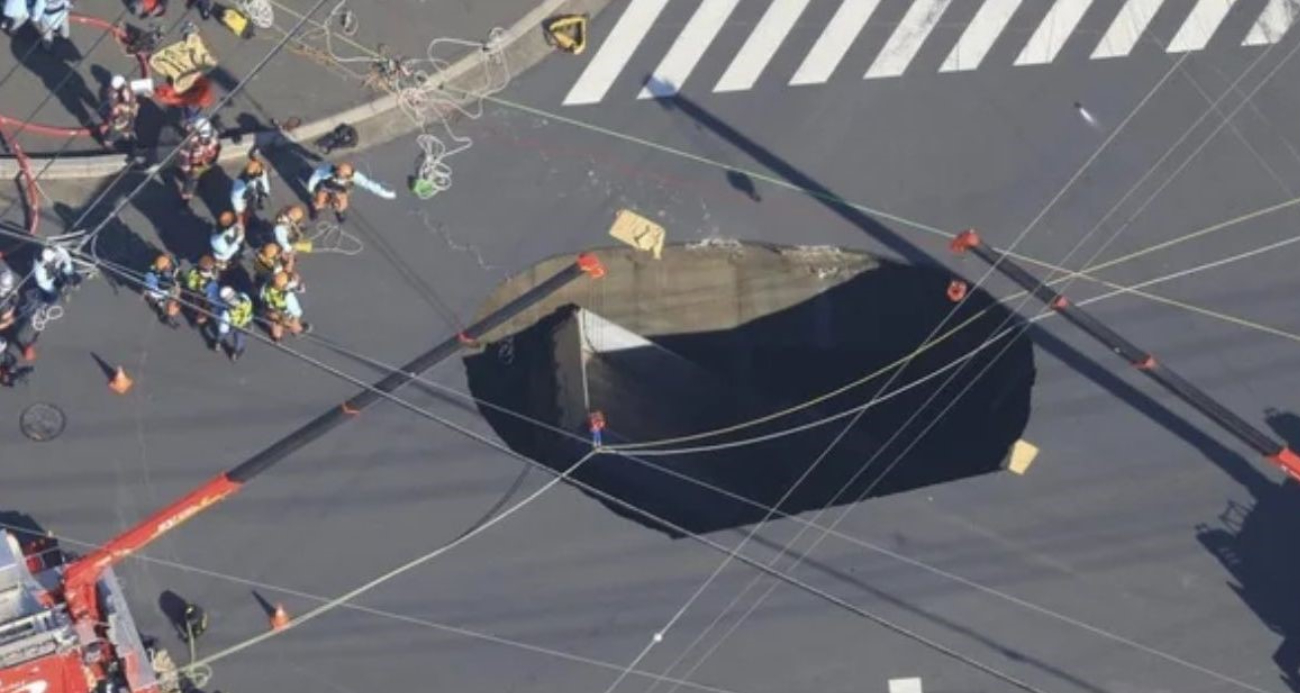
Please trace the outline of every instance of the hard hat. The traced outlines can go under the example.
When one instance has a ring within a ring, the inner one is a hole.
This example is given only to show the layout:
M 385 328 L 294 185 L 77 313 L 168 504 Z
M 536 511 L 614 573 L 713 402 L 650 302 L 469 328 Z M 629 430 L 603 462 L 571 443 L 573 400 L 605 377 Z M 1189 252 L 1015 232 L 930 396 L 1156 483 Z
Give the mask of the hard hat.
M 300 222 L 305 218 L 306 212 L 302 205 L 292 205 L 285 210 L 284 214 L 293 222 Z
M 247 164 L 244 170 L 245 174 L 252 176 L 258 176 L 262 174 L 264 170 L 264 168 L 261 162 L 257 160 L 250 160 Z
M 276 289 L 282 289 L 288 286 L 290 279 L 288 273 L 281 271 L 273 275 L 272 284 Z
M 215 259 L 210 255 L 205 255 L 200 258 L 198 265 L 199 269 L 205 271 L 210 271 L 215 269 Z
M 345 163 L 341 163 L 335 166 L 335 171 L 337 175 L 343 178 L 351 178 L 354 174 L 354 168 L 351 164 Z
M 57 254 L 53 248 L 46 247 L 41 251 L 41 262 L 53 262 L 57 258 Z
M 205 117 L 200 116 L 190 122 L 190 128 L 201 137 L 205 138 L 212 137 L 215 133 L 211 122 Z
M 15 276 L 9 269 L 0 270 L 0 296 L 6 296 L 15 290 L 16 281 Z
M 115 74 L 111 77 L 110 84 L 113 89 L 118 90 L 122 89 L 127 86 L 127 81 L 123 75 Z
M 160 271 L 166 271 L 172 267 L 172 259 L 167 254 L 163 253 L 156 257 L 153 263 L 153 269 Z
M 220 289 L 219 295 L 222 301 L 229 302 L 234 301 L 236 297 L 236 292 L 231 286 L 225 286 Z
M 218 218 L 218 223 L 223 229 L 234 225 L 236 221 L 236 216 L 233 211 L 228 210 L 221 213 Z
M 269 242 L 260 249 L 260 254 L 269 258 L 274 258 L 279 256 L 281 249 L 278 243 L 274 242 Z
M 0 336 L 0 353 L 3 353 L 8 347 L 8 343 L 6 339 Z

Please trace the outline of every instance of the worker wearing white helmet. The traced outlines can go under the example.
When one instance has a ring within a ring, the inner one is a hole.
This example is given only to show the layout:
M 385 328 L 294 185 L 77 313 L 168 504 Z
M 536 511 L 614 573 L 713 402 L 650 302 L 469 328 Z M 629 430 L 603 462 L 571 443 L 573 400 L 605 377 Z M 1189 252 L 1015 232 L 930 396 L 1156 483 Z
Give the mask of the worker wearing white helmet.
M 187 139 L 183 142 L 179 151 L 178 164 L 181 173 L 180 182 L 182 200 L 188 203 L 193 197 L 197 190 L 199 180 L 218 160 L 221 147 L 214 126 L 206 117 L 199 116 L 190 121 L 187 127 Z
M 242 355 L 246 348 L 245 332 L 253 322 L 254 306 L 252 299 L 245 293 L 226 285 L 219 291 L 218 319 L 216 323 L 216 333 L 211 342 L 212 349 L 217 350 L 224 346 L 231 361 L 237 361 Z
M 105 139 L 133 143 L 135 139 L 135 125 L 140 106 L 138 100 L 127 79 L 119 74 L 114 74 L 111 79 L 103 99 L 104 135 Z
M 81 277 L 77 272 L 70 255 L 65 248 L 57 246 L 43 248 L 33 271 L 33 278 L 46 302 L 52 304 L 57 303 L 65 289 L 80 285 Z

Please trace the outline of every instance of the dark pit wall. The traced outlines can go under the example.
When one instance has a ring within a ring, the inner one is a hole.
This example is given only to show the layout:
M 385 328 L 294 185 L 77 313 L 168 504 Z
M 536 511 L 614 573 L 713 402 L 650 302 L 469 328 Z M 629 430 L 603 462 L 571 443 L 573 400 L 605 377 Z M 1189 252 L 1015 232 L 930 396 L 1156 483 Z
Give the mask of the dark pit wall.
M 1024 323 L 979 289 L 948 320 L 944 331 L 983 311 L 971 324 L 914 358 L 885 392 L 898 392 L 869 409 L 814 467 L 852 416 L 796 433 L 790 431 L 875 399 L 895 371 L 891 370 L 850 391 L 793 414 L 733 433 L 665 448 L 669 450 L 742 441 L 781 433 L 769 441 L 733 447 L 640 457 L 603 454 L 586 463 L 574 477 L 692 532 L 709 532 L 758 522 L 773 505 L 786 514 L 814 510 L 998 471 L 1027 424 L 1035 371 L 1031 343 L 1018 331 L 976 353 L 966 364 L 912 385 L 968 354 L 996 333 Z M 622 422 L 611 417 L 605 443 L 637 443 L 713 430 L 802 403 L 877 371 L 911 354 L 955 307 L 945 294 L 951 276 L 939 270 L 884 263 L 799 304 L 730 329 L 645 337 L 694 364 L 700 388 L 687 396 L 663 385 L 666 378 L 638 367 L 639 349 L 596 355 L 588 364 L 592 400 L 597 406 L 621 413 Z M 537 424 L 559 427 L 550 333 L 567 318 L 571 309 L 562 309 L 466 361 L 471 391 L 478 398 L 537 420 L 533 423 L 482 404 L 479 409 L 503 440 L 515 450 L 561 471 L 590 448 L 587 430 L 573 430 L 569 438 Z M 605 502 L 619 514 L 673 535 L 680 534 L 623 507 Z M 629 440 L 621 436 L 620 423 L 639 432 Z

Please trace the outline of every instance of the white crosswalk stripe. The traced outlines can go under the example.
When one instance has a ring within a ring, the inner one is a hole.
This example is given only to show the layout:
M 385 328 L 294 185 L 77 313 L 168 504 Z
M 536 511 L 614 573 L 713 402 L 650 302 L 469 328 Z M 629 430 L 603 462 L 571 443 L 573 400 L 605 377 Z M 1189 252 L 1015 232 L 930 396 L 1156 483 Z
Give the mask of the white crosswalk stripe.
M 700 5 L 663 60 L 655 70 L 649 82 L 641 92 L 638 98 L 664 97 L 671 96 L 678 91 L 739 2 L 739 0 L 702 0 Z
M 949 4 L 951 0 L 915 0 L 904 17 L 864 76 L 868 79 L 874 78 L 893 77 L 903 74 L 907 66 L 913 59 Z
M 1220 24 L 1226 17 L 1235 0 L 1199 0 L 1171 41 L 1167 49 L 1170 53 L 1196 51 L 1204 48 Z
M 1014 63 L 1019 66 L 1049 63 L 1053 61 L 1094 0 L 1056 0 Z
M 718 92 L 739 91 L 751 88 L 808 4 L 810 0 L 774 0 L 714 88 Z
M 1100 59 L 1126 56 L 1130 53 L 1165 0 L 1127 0 L 1092 54 L 1092 59 Z
M 976 69 L 1021 4 L 1022 0 L 986 0 L 980 8 L 940 68 L 941 72 L 963 71 Z
M 628 6 L 610 33 L 564 100 L 565 105 L 599 103 L 612 85 L 661 12 L 668 5 L 668 0 L 630 0 Z
M 935 28 L 968 3 L 979 3 L 969 17 L 938 71 L 946 74 L 989 68 L 995 45 L 1017 50 L 1015 66 L 1044 65 L 1058 60 L 1069 41 L 1091 44 L 1090 60 L 1113 59 L 1131 55 L 1150 30 L 1156 16 L 1178 22 L 1174 36 L 1161 48 L 1170 53 L 1198 51 L 1231 39 L 1219 29 L 1231 15 L 1234 27 L 1252 22 L 1241 46 L 1259 46 L 1279 43 L 1300 19 L 1300 0 L 1109 0 L 1049 0 L 1030 0 L 909 0 L 897 26 L 869 28 L 883 0 L 613 0 L 623 8 L 606 35 L 592 40 L 598 45 L 562 103 L 566 105 L 597 104 L 616 86 L 632 80 L 631 60 L 647 61 L 640 74 L 651 74 L 638 91 L 638 98 L 670 98 L 679 93 L 707 55 L 711 66 L 727 65 L 711 91 L 736 92 L 752 89 L 761 78 L 786 79 L 769 67 L 782 45 L 791 49 L 818 33 L 787 83 L 792 86 L 824 84 L 841 68 L 862 69 L 861 65 L 843 65 L 853 46 L 865 35 L 887 38 L 862 77 L 868 80 L 905 76 L 921 53 L 941 42 L 933 37 Z M 683 18 L 688 7 L 691 16 L 671 34 L 657 28 L 653 50 L 640 48 L 670 3 L 675 8 L 671 16 Z M 761 5 L 762 13 L 746 34 L 723 29 L 750 18 L 741 9 L 757 11 Z M 697 92 L 708 87 L 697 76 L 690 89 Z M 824 13 L 832 2 L 836 8 L 829 20 Z M 1148 45 L 1162 43 L 1158 37 L 1148 37 Z M 797 26 L 799 39 L 791 43 L 790 36 Z M 812 27 L 806 15 L 819 18 Z M 821 10 L 808 12 L 815 2 Z M 735 49 L 734 56 L 718 52 Z
M 839 64 L 879 4 L 879 0 L 843 0 L 837 11 L 802 62 L 790 82 L 791 85 L 806 85 L 826 82 Z
M 1244 40 L 1243 45 L 1253 46 L 1271 44 L 1279 41 L 1300 14 L 1300 0 L 1269 0 L 1260 16 L 1254 24 Z

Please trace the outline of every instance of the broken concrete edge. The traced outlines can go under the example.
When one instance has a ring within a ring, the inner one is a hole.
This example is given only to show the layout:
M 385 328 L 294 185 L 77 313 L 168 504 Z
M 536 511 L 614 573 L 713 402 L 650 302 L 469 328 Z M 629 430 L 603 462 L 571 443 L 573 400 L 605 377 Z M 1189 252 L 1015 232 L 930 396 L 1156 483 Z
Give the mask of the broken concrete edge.
M 301 125 L 289 133 L 281 133 L 292 143 L 307 144 L 345 123 L 358 129 L 362 148 L 377 146 L 419 129 L 420 125 L 400 110 L 397 94 L 389 93 L 374 100 L 322 119 Z M 513 77 L 531 68 L 556 50 L 545 41 L 542 27 L 546 18 L 559 14 L 584 13 L 594 16 L 612 0 L 544 0 L 506 30 L 501 40 L 505 57 Z M 40 171 L 39 180 L 67 180 L 104 178 L 119 173 L 126 165 L 126 157 L 118 153 L 83 157 L 29 157 L 31 170 Z M 464 91 L 469 85 L 458 87 L 458 83 L 467 82 L 485 58 L 483 50 L 471 50 L 440 74 L 450 93 Z M 248 150 L 244 144 L 227 137 L 223 142 L 219 164 L 245 160 Z M 0 176 L 12 178 L 22 174 L 21 166 L 14 157 L 0 158 Z M 473 97 L 464 97 L 458 105 L 470 101 Z

